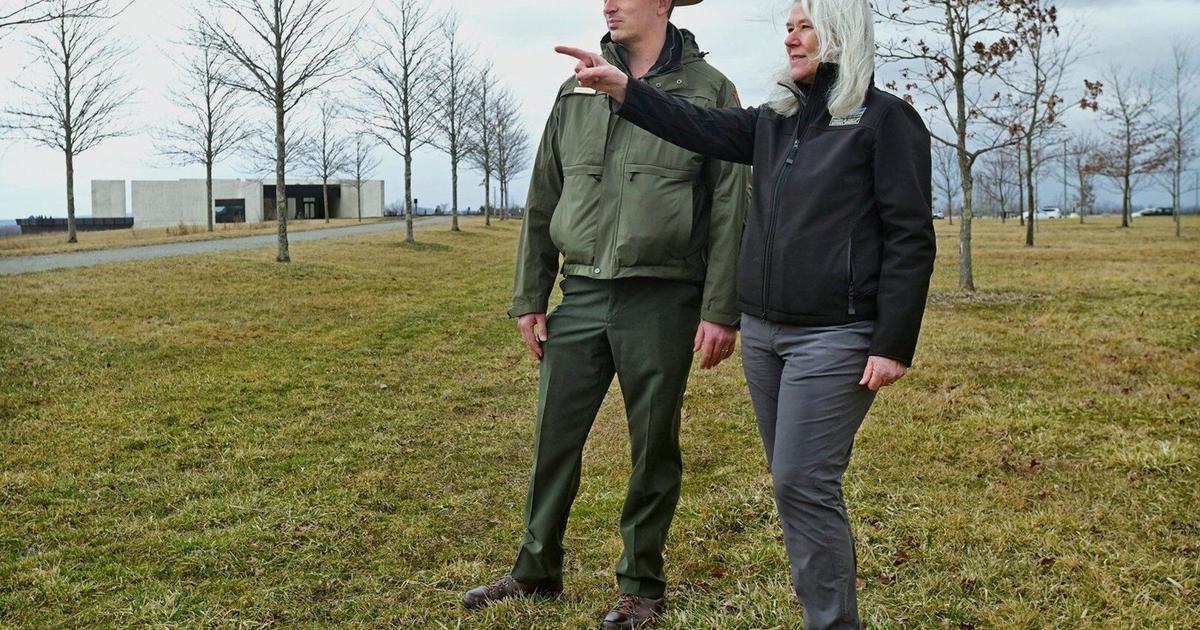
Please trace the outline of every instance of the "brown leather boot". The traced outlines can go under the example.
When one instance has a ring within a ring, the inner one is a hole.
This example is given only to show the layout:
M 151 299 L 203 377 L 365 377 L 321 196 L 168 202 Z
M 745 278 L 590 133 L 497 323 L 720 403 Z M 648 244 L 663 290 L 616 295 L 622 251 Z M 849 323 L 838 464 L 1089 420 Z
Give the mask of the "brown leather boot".
M 506 599 L 535 596 L 550 599 L 559 596 L 563 590 L 561 584 L 527 584 L 517 581 L 510 575 L 506 575 L 493 583 L 478 587 L 467 592 L 463 595 L 462 603 L 465 608 L 475 610 Z
M 627 630 L 652 628 L 664 611 L 664 599 L 653 599 L 630 594 L 622 594 L 614 606 L 607 615 L 600 626 L 601 630 Z

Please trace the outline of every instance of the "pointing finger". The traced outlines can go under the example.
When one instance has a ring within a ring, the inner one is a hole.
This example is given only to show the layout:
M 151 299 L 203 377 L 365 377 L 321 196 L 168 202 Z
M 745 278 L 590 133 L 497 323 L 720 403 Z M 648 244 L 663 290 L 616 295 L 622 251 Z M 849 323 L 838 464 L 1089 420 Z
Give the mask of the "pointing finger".
M 578 59 L 589 67 L 595 66 L 595 59 L 596 55 L 587 51 L 577 48 L 565 46 L 556 46 L 555 51 L 561 54 L 574 57 Z

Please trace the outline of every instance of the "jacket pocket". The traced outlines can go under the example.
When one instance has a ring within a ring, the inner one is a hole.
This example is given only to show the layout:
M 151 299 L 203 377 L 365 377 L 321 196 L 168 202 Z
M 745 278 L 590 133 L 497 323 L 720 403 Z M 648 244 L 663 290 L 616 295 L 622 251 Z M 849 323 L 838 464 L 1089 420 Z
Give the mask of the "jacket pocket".
M 563 190 L 550 223 L 549 230 L 551 239 L 559 251 L 563 253 L 568 263 L 589 264 L 593 262 L 599 215 L 603 167 L 590 165 L 564 166 Z
M 653 165 L 627 164 L 624 170 L 624 180 L 617 230 L 616 258 L 619 266 L 656 265 L 683 258 L 688 254 L 693 224 L 693 189 L 695 174 L 688 170 Z

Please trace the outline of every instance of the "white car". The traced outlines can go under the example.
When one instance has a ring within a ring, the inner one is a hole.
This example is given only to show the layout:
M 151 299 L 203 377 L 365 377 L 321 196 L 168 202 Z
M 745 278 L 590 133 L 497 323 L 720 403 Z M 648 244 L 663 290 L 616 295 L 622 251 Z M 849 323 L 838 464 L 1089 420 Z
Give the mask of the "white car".
M 1061 219 L 1063 215 L 1061 209 L 1057 207 L 1043 207 L 1036 212 L 1036 219 Z

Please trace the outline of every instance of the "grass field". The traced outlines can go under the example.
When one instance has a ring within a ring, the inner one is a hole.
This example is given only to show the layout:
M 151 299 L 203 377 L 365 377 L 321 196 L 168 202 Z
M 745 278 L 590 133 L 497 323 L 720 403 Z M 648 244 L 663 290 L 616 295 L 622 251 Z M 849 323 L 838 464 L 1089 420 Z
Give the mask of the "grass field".
M 507 571 L 520 536 L 537 373 L 505 315 L 518 222 L 486 229 L 470 220 L 463 234 L 425 230 L 413 246 L 393 234 L 292 245 L 293 264 L 277 265 L 268 250 L 0 278 L 0 627 L 306 627 L 332 625 L 486 629 L 592 628 L 612 604 L 628 447 L 619 395 L 605 404 L 586 453 L 583 486 L 571 520 L 565 596 L 554 603 L 511 602 L 473 615 L 458 608 L 459 592 Z M 1200 628 L 1200 240 L 1186 224 L 1183 241 L 1170 236 L 1170 221 L 1143 221 L 1128 231 L 1107 223 L 1044 222 L 1037 249 L 1026 249 L 1016 223 L 978 222 L 976 236 L 977 296 L 957 293 L 955 229 L 941 223 L 941 255 L 917 366 L 910 377 L 881 396 L 860 434 L 846 489 L 858 543 L 861 610 L 872 628 Z M 685 483 L 668 550 L 670 612 L 665 628 L 799 628 L 801 613 L 791 591 L 769 484 L 739 364 L 693 375 L 684 423 Z
M 211 240 L 224 238 L 275 234 L 278 226 L 273 222 L 260 223 L 218 224 L 210 234 L 205 226 L 179 226 L 167 228 L 149 228 L 77 233 L 77 244 L 66 243 L 66 232 L 31 235 L 0 237 L 0 257 L 76 252 L 191 241 Z M 332 219 L 329 223 L 319 220 L 293 220 L 288 223 L 289 232 L 295 232 L 358 225 L 359 221 L 355 219 Z M 375 223 L 386 219 L 364 219 L 361 223 Z

